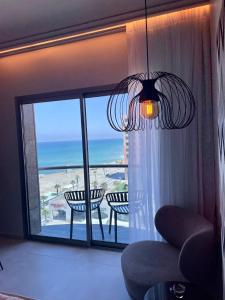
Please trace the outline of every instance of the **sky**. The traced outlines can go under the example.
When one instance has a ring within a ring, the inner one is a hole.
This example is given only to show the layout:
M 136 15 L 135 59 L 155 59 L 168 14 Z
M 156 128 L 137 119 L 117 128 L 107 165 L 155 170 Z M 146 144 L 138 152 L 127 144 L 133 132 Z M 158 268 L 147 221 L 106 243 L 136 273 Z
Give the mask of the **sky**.
M 34 105 L 35 121 L 37 142 L 60 141 L 81 140 L 80 107 L 80 103 L 78 99 L 70 100 L 55 101 L 43 103 L 38 103 Z M 101 97 L 89 98 L 86 99 L 87 118 L 88 134 L 88 138 L 91 139 L 122 138 L 122 134 L 113 130 L 108 123 L 106 113 L 108 98 L 108 96 Z

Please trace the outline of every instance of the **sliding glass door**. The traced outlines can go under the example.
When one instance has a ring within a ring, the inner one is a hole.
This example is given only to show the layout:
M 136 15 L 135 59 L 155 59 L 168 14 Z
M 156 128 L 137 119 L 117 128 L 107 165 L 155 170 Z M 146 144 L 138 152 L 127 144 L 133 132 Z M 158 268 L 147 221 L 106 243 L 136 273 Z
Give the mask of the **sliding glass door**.
M 128 185 L 127 170 L 128 142 L 127 136 L 112 130 L 107 121 L 106 111 L 108 95 L 102 95 L 79 93 L 78 97 L 62 97 L 58 96 L 52 101 L 48 94 L 39 100 L 37 96 L 29 99 L 21 97 L 19 101 L 19 107 L 23 147 L 23 156 L 29 229 L 30 237 L 41 239 L 71 241 L 88 245 L 109 243 L 113 245 L 128 243 L 128 206 L 127 191 Z M 107 194 L 121 193 L 126 196 L 124 203 L 111 203 Z
M 108 96 L 97 96 L 86 98 L 87 123 L 89 158 L 90 167 L 89 168 L 91 190 L 96 188 L 104 190 L 104 196 L 101 203 L 101 216 L 96 213 L 92 213 L 92 234 L 93 240 L 101 240 L 102 238 L 98 229 L 100 225 L 99 223 L 102 222 L 104 227 L 104 241 L 116 243 L 128 243 L 128 234 L 129 216 L 128 214 L 126 194 L 128 190 L 128 168 L 127 164 L 128 158 L 128 138 L 127 134 L 121 133 L 113 130 L 110 126 L 107 119 L 106 112 L 107 108 Z M 114 202 L 110 202 L 110 197 L 106 196 L 113 193 L 119 200 L 123 194 L 124 198 L 124 202 L 120 201 L 119 203 Z M 117 215 L 117 219 L 115 223 L 115 212 Z M 117 234 L 117 238 L 115 238 L 115 230 Z M 121 211 L 118 209 L 120 204 Z

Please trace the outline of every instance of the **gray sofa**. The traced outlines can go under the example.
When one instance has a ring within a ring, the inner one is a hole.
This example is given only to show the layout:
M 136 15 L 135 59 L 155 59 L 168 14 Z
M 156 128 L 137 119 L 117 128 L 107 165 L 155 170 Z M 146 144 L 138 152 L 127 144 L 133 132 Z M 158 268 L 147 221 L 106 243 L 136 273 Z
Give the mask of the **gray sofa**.
M 167 242 L 149 241 L 144 241 L 131 244 L 125 248 L 121 259 L 122 269 L 127 290 L 131 298 L 135 300 L 143 300 L 145 294 L 149 287 L 158 282 L 167 281 L 186 281 L 201 285 L 205 285 L 210 282 L 213 275 L 215 257 L 216 253 L 214 229 L 212 224 L 202 217 L 185 209 L 173 206 L 165 206 L 160 208 L 155 217 L 155 224 L 158 231 Z

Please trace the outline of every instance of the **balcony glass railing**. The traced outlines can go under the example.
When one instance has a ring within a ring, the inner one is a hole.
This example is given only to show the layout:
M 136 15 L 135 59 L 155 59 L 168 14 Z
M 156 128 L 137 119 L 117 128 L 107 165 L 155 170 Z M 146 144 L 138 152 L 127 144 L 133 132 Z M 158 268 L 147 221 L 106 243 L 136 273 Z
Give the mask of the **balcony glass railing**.
M 82 166 L 62 166 L 58 167 L 49 167 L 39 168 L 39 179 L 41 218 L 41 235 L 54 237 L 69 238 L 70 231 L 71 211 L 64 197 L 64 193 L 67 191 L 84 190 L 84 171 Z M 105 195 L 110 192 L 116 192 L 127 191 L 128 187 L 128 166 L 124 164 L 117 164 L 115 165 L 92 165 L 89 170 L 90 176 L 90 188 L 92 189 L 103 188 L 105 191 Z M 114 237 L 114 218 L 112 218 L 112 226 L 111 233 L 109 233 L 110 212 L 110 208 L 104 195 L 103 201 L 100 206 L 105 241 L 115 242 Z M 74 212 L 74 222 L 73 239 L 86 240 L 86 213 Z M 128 237 L 129 215 L 118 214 L 117 221 L 118 242 L 123 243 L 128 243 Z M 102 240 L 102 237 L 99 224 L 99 218 L 97 210 L 93 210 L 91 214 L 92 218 L 92 234 L 94 240 Z

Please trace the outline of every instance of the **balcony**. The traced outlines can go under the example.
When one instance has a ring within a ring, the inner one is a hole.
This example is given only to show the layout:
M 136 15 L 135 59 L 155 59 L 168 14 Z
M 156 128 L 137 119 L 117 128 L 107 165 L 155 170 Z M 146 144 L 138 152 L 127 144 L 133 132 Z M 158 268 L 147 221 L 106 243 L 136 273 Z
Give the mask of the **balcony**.
M 43 236 L 55 237 L 69 239 L 70 235 L 71 210 L 64 197 L 64 192 L 69 191 L 84 190 L 84 173 L 83 166 L 62 166 L 58 167 L 49 167 L 39 168 L 39 178 L 41 217 L 41 230 L 40 235 Z M 105 195 L 110 192 L 116 192 L 127 191 L 128 185 L 128 166 L 123 164 L 108 165 L 92 165 L 89 170 L 90 176 L 90 189 L 104 188 L 105 194 L 102 202 L 100 206 L 104 235 L 104 241 L 111 242 L 115 242 L 114 227 L 114 218 L 112 218 L 112 224 L 111 233 L 109 233 L 110 212 L 110 208 L 106 200 Z M 72 239 L 81 240 L 86 240 L 86 213 L 74 212 L 73 233 Z M 129 215 L 118 214 L 117 221 L 118 243 L 128 243 L 128 237 Z M 93 240 L 102 241 L 102 237 L 99 224 L 99 219 L 97 211 L 96 209 L 91 212 L 92 234 Z

